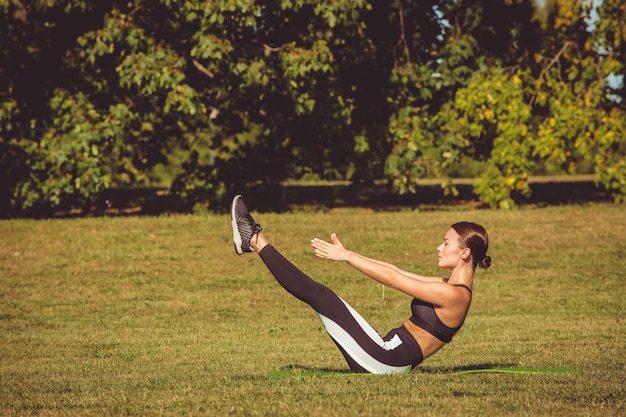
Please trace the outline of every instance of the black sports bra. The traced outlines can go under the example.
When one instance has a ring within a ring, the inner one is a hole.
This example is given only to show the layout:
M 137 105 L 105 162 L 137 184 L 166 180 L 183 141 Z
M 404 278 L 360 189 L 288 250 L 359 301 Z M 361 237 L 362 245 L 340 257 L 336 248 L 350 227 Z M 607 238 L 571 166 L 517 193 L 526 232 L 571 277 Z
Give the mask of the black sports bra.
M 411 304 L 412 316 L 410 317 L 410 321 L 434 336 L 443 342 L 448 343 L 452 340 L 452 338 L 462 326 L 463 322 L 458 326 L 454 328 L 451 328 L 442 323 L 435 311 L 433 304 L 427 303 L 421 300 L 414 298 Z M 463 284 L 454 284 L 454 286 L 466 288 L 470 293 L 470 297 L 472 293 L 470 288 Z

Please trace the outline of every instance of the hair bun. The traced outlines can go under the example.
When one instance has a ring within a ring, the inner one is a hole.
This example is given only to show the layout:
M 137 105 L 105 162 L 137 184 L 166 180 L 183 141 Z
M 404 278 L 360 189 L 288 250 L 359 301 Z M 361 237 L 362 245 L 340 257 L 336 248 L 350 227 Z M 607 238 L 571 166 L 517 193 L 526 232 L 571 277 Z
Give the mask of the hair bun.
M 480 261 L 478 265 L 480 268 L 487 269 L 491 266 L 491 263 L 492 261 L 490 256 L 484 256 L 482 260 Z

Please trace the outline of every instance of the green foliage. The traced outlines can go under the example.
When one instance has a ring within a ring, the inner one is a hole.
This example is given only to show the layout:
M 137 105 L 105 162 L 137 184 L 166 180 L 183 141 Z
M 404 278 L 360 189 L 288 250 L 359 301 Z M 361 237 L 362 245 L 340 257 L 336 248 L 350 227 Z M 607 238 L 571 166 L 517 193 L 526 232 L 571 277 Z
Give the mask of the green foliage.
M 474 189 L 484 203 L 502 208 L 510 208 L 514 205 L 513 194 L 529 195 L 528 175 L 533 166 L 533 161 L 528 158 L 532 144 L 528 126 L 531 114 L 530 107 L 526 104 L 522 77 L 525 75 L 517 71 L 512 75 L 487 71 L 484 75 L 479 73 L 472 79 L 467 87 L 457 92 L 453 109 L 448 114 L 442 113 L 445 118 L 444 129 L 448 132 L 451 139 L 442 150 L 447 164 L 453 164 L 459 162 L 461 156 L 468 154 L 487 161 L 487 168 Z
M 389 128 L 394 146 L 386 162 L 386 175 L 391 178 L 394 188 L 403 194 L 409 192 L 414 193 L 419 179 L 431 174 L 437 163 L 436 159 L 428 161 L 428 151 L 434 148 L 433 142 L 434 137 L 430 132 L 426 110 L 415 107 L 405 107 L 396 113 L 392 119 Z
M 554 27 L 546 29 L 550 43 L 546 42 L 544 47 L 528 39 L 538 40 L 539 28 L 528 24 L 524 13 L 514 14 L 515 9 L 523 8 L 523 2 L 512 3 L 506 17 L 523 16 L 509 27 L 519 26 L 519 30 L 502 32 L 501 22 L 494 20 L 495 10 L 481 9 L 482 13 L 469 12 L 462 4 L 452 6 L 448 13 L 456 18 L 457 25 L 452 27 L 434 83 L 422 76 L 422 100 L 452 84 L 452 99 L 443 102 L 442 108 L 430 108 L 431 120 L 427 129 L 432 132 L 428 141 L 420 141 L 424 127 L 413 126 L 414 140 L 406 141 L 391 136 L 397 145 L 388 158 L 387 172 L 399 192 L 414 191 L 416 183 L 427 174 L 421 167 L 426 164 L 435 167 L 427 173 L 436 173 L 447 193 L 456 193 L 453 182 L 446 174 L 468 157 L 485 162 L 485 167 L 474 190 L 482 202 L 492 207 L 510 208 L 532 192 L 527 179 L 538 164 L 547 171 L 577 174 L 580 166 L 593 165 L 598 183 L 612 192 L 616 201 L 624 201 L 624 161 L 625 149 L 623 129 L 625 113 L 622 104 L 607 84 L 608 76 L 623 70 L 615 59 L 622 44 L 618 39 L 608 48 L 606 57 L 597 57 L 597 49 L 606 44 L 605 31 L 587 32 L 584 19 L 590 12 L 579 2 L 563 2 L 555 12 Z M 612 27 L 613 18 L 605 13 L 601 26 Z M 395 80 L 402 86 L 408 85 L 406 76 Z M 400 106 L 395 116 L 400 119 L 406 110 Z M 420 102 L 414 92 L 408 103 Z M 392 117 L 391 131 L 394 135 L 396 119 Z M 429 149 L 437 147 L 437 155 L 434 159 Z M 551 50 L 551 45 L 560 43 L 560 50 Z M 527 66 L 519 65 L 520 59 L 525 57 Z M 510 36 L 519 36 L 517 40 L 505 40 Z M 606 6 L 616 8 L 610 1 Z
M 467 1 L 435 0 L 413 2 L 284 0 L 279 2 L 246 0 L 210 1 L 97 2 L 52 0 L 33 4 L 0 1 L 0 143 L 3 183 L 0 189 L 0 216 L 49 213 L 51 209 L 93 204 L 106 187 L 145 185 L 156 166 L 172 166 L 172 191 L 190 208 L 199 202 L 213 211 L 222 207 L 226 196 L 245 189 L 262 188 L 278 196 L 281 181 L 304 177 L 365 182 L 386 178 L 399 193 L 413 192 L 422 177 L 439 177 L 447 192 L 456 193 L 450 174 L 460 162 L 472 159 L 485 166 L 475 191 L 482 202 L 492 207 L 512 207 L 531 192 L 526 178 L 537 168 L 574 173 L 593 165 L 599 185 L 613 191 L 616 200 L 624 200 L 624 87 L 608 85 L 608 77 L 623 74 L 626 37 L 622 24 L 623 0 L 606 0 L 598 6 L 594 31 L 587 31 L 591 2 L 563 1 L 543 11 L 542 24 L 534 19 L 536 10 L 530 0 Z
M 30 207 L 41 201 L 49 201 L 53 207 L 59 205 L 64 200 L 72 197 L 87 198 L 109 185 L 110 173 L 106 166 L 100 165 L 101 151 L 107 140 L 116 136 L 115 121 L 103 120 L 94 107 L 81 95 L 71 97 L 65 92 L 59 91 L 51 102 L 51 111 L 56 115 L 38 143 L 32 142 L 20 145 L 29 155 L 27 162 L 30 168 L 30 175 L 37 180 L 25 182 L 19 190 L 17 195 L 23 202 L 24 207 Z

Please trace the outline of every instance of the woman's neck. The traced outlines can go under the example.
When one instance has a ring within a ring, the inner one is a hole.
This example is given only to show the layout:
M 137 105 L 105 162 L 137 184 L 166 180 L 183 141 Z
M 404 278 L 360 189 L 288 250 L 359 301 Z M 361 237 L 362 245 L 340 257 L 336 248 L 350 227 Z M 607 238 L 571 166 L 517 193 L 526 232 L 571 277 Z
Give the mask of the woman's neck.
M 452 284 L 464 284 L 469 286 L 473 283 L 474 269 L 471 264 L 464 264 L 456 267 L 451 270 L 448 282 Z

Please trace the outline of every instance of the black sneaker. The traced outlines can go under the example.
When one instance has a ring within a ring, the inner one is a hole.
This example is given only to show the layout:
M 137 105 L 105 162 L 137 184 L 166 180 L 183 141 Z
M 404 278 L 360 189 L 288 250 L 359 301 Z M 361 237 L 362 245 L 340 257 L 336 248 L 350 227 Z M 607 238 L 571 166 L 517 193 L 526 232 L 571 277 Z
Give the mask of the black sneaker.
M 233 200 L 231 207 L 231 220 L 233 231 L 233 237 L 235 250 L 238 255 L 242 255 L 246 252 L 254 252 L 254 249 L 250 245 L 250 240 L 252 236 L 262 231 L 262 229 L 260 225 L 256 223 L 248 211 L 241 195 L 236 195 Z

